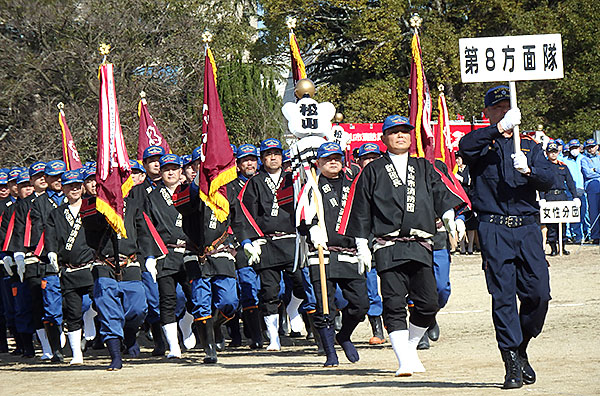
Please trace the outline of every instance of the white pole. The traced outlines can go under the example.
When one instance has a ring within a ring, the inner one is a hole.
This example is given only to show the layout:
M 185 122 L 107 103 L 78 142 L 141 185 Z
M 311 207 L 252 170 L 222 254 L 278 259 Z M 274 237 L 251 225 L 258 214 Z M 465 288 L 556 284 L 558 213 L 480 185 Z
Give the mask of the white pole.
M 559 251 L 559 256 L 562 256 L 563 254 L 563 249 L 562 230 L 562 223 L 558 223 L 558 227 Z
M 513 80 L 509 82 L 510 96 L 510 102 L 511 108 L 515 108 L 517 107 L 516 84 Z M 515 126 L 513 129 L 513 133 L 515 153 L 519 153 L 517 152 L 520 151 L 520 141 L 519 126 Z

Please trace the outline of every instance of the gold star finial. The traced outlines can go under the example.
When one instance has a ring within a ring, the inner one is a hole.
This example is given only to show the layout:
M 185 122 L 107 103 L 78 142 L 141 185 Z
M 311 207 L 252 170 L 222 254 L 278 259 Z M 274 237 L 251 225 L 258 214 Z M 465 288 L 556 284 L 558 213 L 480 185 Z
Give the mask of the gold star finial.
M 421 26 L 423 20 L 417 13 L 413 13 L 410 19 L 410 25 L 412 28 L 417 29 Z
M 207 30 L 206 29 L 202 35 L 202 41 L 207 44 L 211 42 L 213 36 L 211 32 Z
M 101 55 L 106 56 L 110 53 L 111 48 L 110 44 L 102 43 L 101 43 L 98 49 Z
M 289 16 L 286 19 L 286 24 L 289 30 L 296 28 L 297 19 L 295 17 Z

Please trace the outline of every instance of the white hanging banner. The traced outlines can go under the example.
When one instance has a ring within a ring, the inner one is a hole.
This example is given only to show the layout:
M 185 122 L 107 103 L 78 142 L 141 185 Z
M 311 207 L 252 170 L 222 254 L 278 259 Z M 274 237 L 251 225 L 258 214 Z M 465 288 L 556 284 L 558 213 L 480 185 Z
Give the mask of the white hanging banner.
M 546 34 L 540 35 L 506 36 L 498 37 L 464 38 L 459 39 L 459 45 L 461 72 L 461 78 L 463 83 L 478 82 L 507 81 L 517 81 L 559 79 L 564 77 L 564 73 L 562 53 L 562 43 L 560 34 Z

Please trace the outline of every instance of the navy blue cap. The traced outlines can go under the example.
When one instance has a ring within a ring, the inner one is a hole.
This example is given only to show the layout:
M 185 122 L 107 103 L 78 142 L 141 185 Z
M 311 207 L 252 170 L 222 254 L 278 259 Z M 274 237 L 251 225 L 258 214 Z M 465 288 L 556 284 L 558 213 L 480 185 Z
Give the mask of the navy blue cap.
M 86 180 L 91 177 L 96 175 L 96 165 L 94 162 L 94 164 L 89 166 L 85 168 L 85 171 L 83 175 L 85 181 Z
M 382 128 L 382 132 L 384 132 L 388 129 L 398 126 L 406 126 L 410 128 L 410 129 L 414 129 L 414 126 L 411 125 L 408 118 L 403 116 L 397 115 L 391 115 L 387 117 L 386 117 L 383 124 Z
M 283 148 L 281 142 L 277 139 L 273 138 L 269 138 L 264 140 L 263 140 L 260 145 L 260 152 L 261 154 L 266 151 L 270 149 L 278 149 L 283 151 Z
M 65 185 L 75 183 L 83 183 L 84 179 L 82 172 L 78 169 L 76 170 L 72 170 L 64 172 L 61 176 L 61 181 L 62 185 Z
M 0 169 L 0 185 L 4 185 L 7 184 L 8 180 L 8 169 L 4 168 Z
M 360 146 L 357 153 L 357 157 L 361 158 L 360 157 L 367 154 L 374 153 L 380 155 L 382 154 L 378 145 L 374 143 L 364 143 L 364 144 Z
M 29 183 L 30 179 L 29 173 L 26 171 L 21 171 L 17 177 L 16 182 L 18 184 L 25 183 L 25 182 Z
M 560 139 L 556 139 L 553 141 L 557 143 L 557 145 L 562 146 L 564 146 L 564 142 L 563 140 L 559 138 Z
M 510 88 L 504 85 L 502 85 L 489 89 L 486 93 L 484 99 L 484 107 L 488 107 L 496 104 L 504 100 L 510 100 Z
M 66 164 L 61 160 L 52 160 L 47 163 L 45 169 L 45 174 L 49 176 L 57 176 L 67 171 L 66 166 Z
M 159 160 L 161 169 L 162 167 L 167 165 L 172 164 L 176 165 L 180 167 L 182 166 L 182 161 L 180 157 L 178 155 L 174 154 L 163 155 Z
M 146 170 L 145 169 L 138 161 L 129 159 L 129 163 L 132 170 L 136 169 L 141 171 L 146 174 Z
M 37 174 L 42 173 L 45 171 L 46 164 L 42 161 L 38 161 L 34 163 L 29 167 L 29 176 L 32 177 Z
M 192 156 L 188 154 L 181 156 L 182 162 L 182 163 L 184 167 L 190 164 L 191 164 L 192 160 Z
M 238 149 L 234 144 L 230 144 L 234 157 L 237 155 L 237 151 Z
M 577 147 L 581 146 L 581 144 L 579 140 L 577 139 L 571 139 L 568 144 L 569 148 L 573 147 Z
M 558 144 L 554 141 L 550 142 L 549 142 L 546 148 L 546 152 L 557 152 L 559 151 Z
M 258 151 L 256 147 L 254 145 L 250 144 L 241 144 L 237 150 L 237 159 L 252 155 L 253 156 L 258 157 Z
M 20 167 L 12 167 L 8 172 L 8 178 L 7 180 L 8 182 L 16 180 L 22 170 Z
M 165 149 L 161 146 L 149 146 L 144 150 L 143 155 L 143 160 L 153 156 L 162 156 L 166 154 Z
M 317 158 L 321 158 L 330 156 L 334 154 L 339 154 L 343 156 L 343 152 L 339 144 L 335 142 L 327 142 L 325 143 L 324 143 L 318 148 L 317 153 Z
M 283 151 L 283 158 L 282 162 L 286 162 L 291 161 L 291 159 L 290 150 L 288 149 Z
M 192 162 L 201 159 L 202 155 L 202 148 L 201 146 L 197 146 L 192 152 Z
M 597 145 L 598 144 L 595 139 L 591 138 L 589 139 L 587 139 L 584 144 L 584 148 L 585 148 Z

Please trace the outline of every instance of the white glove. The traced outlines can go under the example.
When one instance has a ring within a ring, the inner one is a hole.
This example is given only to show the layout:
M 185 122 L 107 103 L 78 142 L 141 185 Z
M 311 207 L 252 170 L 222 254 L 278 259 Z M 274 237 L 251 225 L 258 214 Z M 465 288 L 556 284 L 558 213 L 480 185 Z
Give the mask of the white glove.
M 372 258 L 372 254 L 368 246 L 368 240 L 364 238 L 355 238 L 357 247 L 358 268 L 358 272 L 360 275 L 371 270 Z
M 13 262 L 12 257 L 7 255 L 7 256 L 4 257 L 4 265 L 5 269 L 9 276 L 13 276 L 13 272 L 11 268 L 13 264 Z
M 457 226 L 456 226 L 454 209 L 450 209 L 444 213 L 441 218 L 442 221 L 447 232 L 453 236 L 456 237 Z
M 576 197 L 573 199 L 573 203 L 578 206 L 581 206 L 581 202 L 579 198 L 577 197 Z
M 326 244 L 328 240 L 326 232 L 323 228 L 317 225 L 313 225 L 309 230 L 310 239 L 312 243 L 315 247 L 321 246 L 324 249 L 328 248 Z
M 461 241 L 464 237 L 466 233 L 466 226 L 464 220 L 461 219 L 463 218 L 459 218 L 455 220 L 457 235 L 458 233 L 458 238 L 457 242 Z
M 0 265 L 4 266 L 4 267 L 6 271 L 9 275 L 10 276 L 12 276 L 12 272 L 9 265 L 8 264 L 5 260 L 6 259 L 0 259 Z
M 463 182 L 464 179 L 463 176 L 457 173 L 458 174 L 455 174 L 456 179 L 460 182 Z
M 59 272 L 59 268 L 58 261 L 57 253 L 53 252 L 49 252 L 47 255 L 47 256 L 49 260 L 50 269 L 57 273 Z
M 243 248 L 246 255 L 248 259 L 248 264 L 251 266 L 255 264 L 255 263 L 259 263 L 260 261 L 261 250 L 260 245 L 252 243 L 253 242 L 248 242 L 244 244 Z
M 22 283 L 24 281 L 25 265 L 25 254 L 22 252 L 16 252 L 12 255 L 14 256 L 14 260 L 17 266 L 17 273 Z
M 154 282 L 155 284 L 157 281 L 157 269 L 156 267 L 157 263 L 155 258 L 153 257 L 148 257 L 145 262 L 145 266 L 147 270 L 151 275 Z
M 505 131 L 511 130 L 516 126 L 520 125 L 521 121 L 521 113 L 518 107 L 510 109 L 504 116 L 504 117 L 498 124 L 504 132 Z
M 521 151 L 517 152 L 519 153 L 515 153 L 510 156 L 513 158 L 513 165 L 516 170 L 523 174 L 526 174 L 530 172 L 530 168 L 528 167 L 526 155 Z

